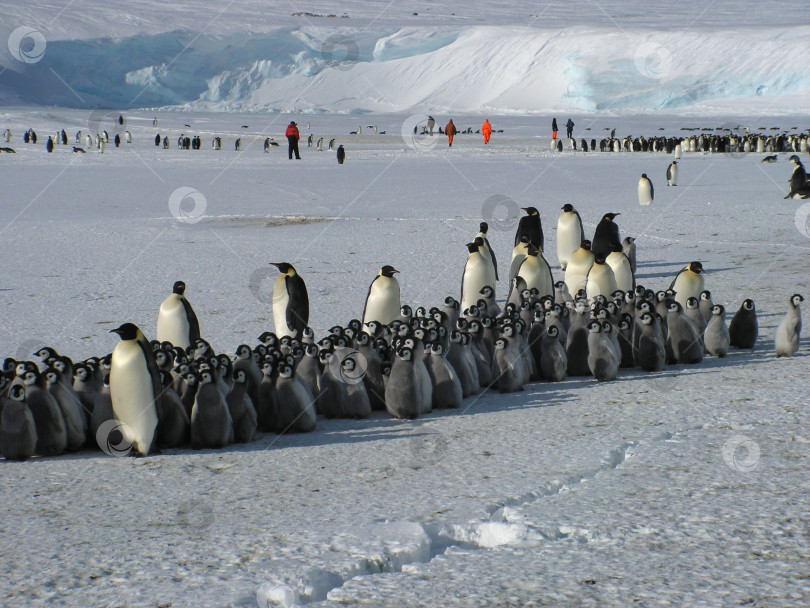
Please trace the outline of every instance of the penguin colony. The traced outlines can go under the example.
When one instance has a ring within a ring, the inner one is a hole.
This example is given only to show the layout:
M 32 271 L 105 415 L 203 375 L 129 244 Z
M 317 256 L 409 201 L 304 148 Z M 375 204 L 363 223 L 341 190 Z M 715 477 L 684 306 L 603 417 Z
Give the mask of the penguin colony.
M 379 409 L 397 418 L 412 419 L 438 408 L 461 408 L 464 399 L 485 390 L 515 393 L 531 382 L 559 382 L 568 377 L 592 377 L 601 382 L 615 380 L 623 367 L 655 372 L 671 364 L 699 364 L 706 355 L 725 357 L 731 348 L 754 349 L 759 333 L 755 303 L 746 298 L 727 325 L 725 306 L 714 303 L 704 281 L 702 264 L 695 260 L 681 270 L 666 290 L 655 291 L 635 282 L 635 238 L 621 238 L 616 213 L 605 213 L 591 240 L 586 240 L 578 212 L 569 204 L 563 207 L 557 225 L 565 278 L 556 281 L 544 257 L 542 224 L 537 208 L 527 207 L 516 233 L 507 300 L 502 308 L 496 301 L 497 260 L 487 238 L 488 225 L 483 221 L 468 248 L 460 301 L 449 295 L 440 307 L 414 309 L 402 303 L 396 268 L 384 265 L 370 285 L 362 317 L 334 327 L 318 341 L 309 325 L 309 302 L 305 282 L 290 263 L 274 263 L 280 272 L 273 293 L 274 330 L 261 333 L 258 345 L 239 345 L 233 354 L 216 353 L 200 335 L 200 325 L 180 280 L 158 310 L 157 339 L 150 342 L 138 327 L 128 322 L 111 331 L 121 338 L 112 353 L 76 362 L 45 345 L 34 353 L 41 363 L 5 358 L 0 379 L 0 449 L 7 459 L 24 460 L 34 455 L 53 456 L 95 445 L 109 453 L 149 454 L 164 448 L 216 448 L 253 441 L 256 431 L 278 433 L 314 431 L 318 417 L 363 419 Z M 775 335 L 776 356 L 792 357 L 799 348 L 802 295 L 793 294 Z

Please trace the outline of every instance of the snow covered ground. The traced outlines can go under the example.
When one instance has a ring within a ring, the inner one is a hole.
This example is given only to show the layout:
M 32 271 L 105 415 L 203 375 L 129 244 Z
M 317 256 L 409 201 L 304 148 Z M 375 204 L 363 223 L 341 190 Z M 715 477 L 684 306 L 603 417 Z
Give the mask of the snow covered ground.
M 810 538 L 808 507 L 808 372 L 805 346 L 794 360 L 775 359 L 771 339 L 792 292 L 809 293 L 805 261 L 810 241 L 795 225 L 800 202 L 783 200 L 790 171 L 784 153 L 775 164 L 761 164 L 761 155 L 684 154 L 679 187 L 667 189 L 662 176 L 671 158 L 662 153 L 550 153 L 547 119 L 489 116 L 497 132 L 486 148 L 476 135 L 460 136 L 451 150 L 442 138 L 412 138 L 413 119 L 399 115 L 296 117 L 303 130 L 347 146 L 347 164 L 338 166 L 332 153 L 302 147 L 302 161 L 288 161 L 284 146 L 262 153 L 264 136 L 280 139 L 289 116 L 126 112 L 134 144 L 81 155 L 59 145 L 53 154 L 20 141 L 22 131 L 33 126 L 41 137 L 64 126 L 71 136 L 91 122 L 116 133 L 111 117 L 72 110 L 31 111 L 11 108 L 0 114 L 0 123 L 11 126 L 17 155 L 0 155 L 4 200 L 0 213 L 3 273 L 1 353 L 23 356 L 44 342 L 75 358 L 109 352 L 116 342 L 108 329 L 131 320 L 153 335 L 158 306 L 178 278 L 186 281 L 204 333 L 218 351 L 230 352 L 272 326 L 269 295 L 275 272 L 269 261 L 291 261 L 308 283 L 316 333 L 360 315 L 368 284 L 383 263 L 398 267 L 404 301 L 430 306 L 458 292 L 468 242 L 482 218 L 491 220 L 491 240 L 504 264 L 511 250 L 518 206 L 535 205 L 541 210 L 552 265 L 556 218 L 563 203 L 574 202 L 591 232 L 602 213 L 614 210 L 623 235 L 637 236 L 640 283 L 663 289 L 682 265 L 697 258 L 707 267 L 707 289 L 732 312 L 749 296 L 760 310 L 761 340 L 756 350 L 651 375 L 629 370 L 607 385 L 586 379 L 528 386 L 524 393 L 469 398 L 461 411 L 440 411 L 408 423 L 377 415 L 366 421 L 320 421 L 315 433 L 303 436 L 265 435 L 252 444 L 219 451 L 173 451 L 142 459 L 121 459 L 94 452 L 4 465 L 0 559 L 11 567 L 0 585 L 0 605 L 239 606 L 366 604 L 376 606 L 444 606 L 807 605 Z M 717 118 L 575 116 L 577 135 L 599 138 L 615 127 L 618 133 L 680 135 L 682 127 L 808 128 L 803 117 Z M 152 117 L 173 141 L 181 132 L 203 135 L 202 151 L 156 150 Z M 658 185 L 654 206 L 639 208 L 634 189 L 642 171 Z M 200 192 L 196 208 L 190 198 L 170 210 L 172 195 L 182 186 Z M 209 149 L 214 133 L 223 135 L 223 151 Z M 243 152 L 231 148 L 237 135 L 243 138 Z M 459 129 L 479 123 L 459 117 Z

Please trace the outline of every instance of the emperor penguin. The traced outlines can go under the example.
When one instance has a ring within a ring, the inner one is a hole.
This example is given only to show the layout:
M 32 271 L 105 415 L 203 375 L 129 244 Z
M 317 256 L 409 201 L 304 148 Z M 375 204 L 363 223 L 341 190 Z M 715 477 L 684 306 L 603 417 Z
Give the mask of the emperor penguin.
M 528 254 L 521 265 L 517 275 L 525 281 L 526 289 L 530 290 L 534 289 L 538 289 L 538 298 L 549 296 L 553 299 L 555 295 L 554 282 L 550 267 L 542 254 L 537 248 L 530 246 L 528 250 Z
M 730 335 L 725 320 L 725 308 L 721 305 L 713 305 L 711 312 L 711 317 L 704 331 L 704 343 L 706 351 L 712 355 L 720 357 L 725 357 L 728 352 L 730 341 Z
M 668 167 L 666 172 L 667 186 L 677 186 L 678 172 L 678 165 L 677 161 L 672 161 Z
M 794 198 L 807 198 L 810 193 L 810 188 L 808 188 L 807 177 L 806 171 L 798 156 L 794 154 L 789 157 L 789 160 L 794 163 L 794 169 L 789 180 L 790 188 L 789 193 L 784 197 L 785 199 Z
M 473 242 L 467 244 L 469 254 L 463 273 L 461 292 L 461 305 L 460 307 L 462 312 L 477 303 L 482 288 L 488 285 L 488 281 L 491 275 L 489 271 L 490 267 L 486 260 L 480 252 L 480 246 Z
M 597 226 L 594 233 L 591 249 L 595 256 L 605 258 L 613 251 L 615 245 L 621 246 L 621 239 L 618 225 L 613 221 L 620 213 L 606 213 Z
M 596 256 L 587 276 L 585 291 L 587 296 L 591 300 L 600 295 L 608 297 L 618 290 L 616 279 L 612 269 L 601 256 Z
M 295 378 L 293 367 L 282 362 L 279 366 L 276 388 L 276 398 L 278 405 L 278 418 L 276 424 L 279 433 L 298 432 L 310 432 L 314 430 L 317 422 L 317 417 L 314 397 L 304 383 Z
M 675 291 L 675 295 L 674 299 L 680 304 L 685 309 L 688 298 L 692 297 L 699 299 L 701 293 L 705 290 L 703 274 L 703 267 L 701 263 L 697 261 L 693 261 L 681 270 L 672 282 L 669 288 Z
M 488 228 L 488 222 L 480 222 L 479 227 L 479 231 L 475 238 L 482 238 L 486 252 L 482 251 L 485 256 L 488 254 L 493 268 L 495 281 L 499 280 L 496 256 L 487 238 Z M 492 283 L 492 287 L 495 288 L 495 283 Z
M 521 237 L 526 236 L 529 238 L 529 242 L 542 251 L 544 250 L 544 238 L 541 220 L 538 209 L 532 207 L 521 208 L 527 214 L 520 219 L 516 233 L 514 243 L 516 247 L 521 241 Z
M 161 342 L 168 341 L 174 346 L 185 349 L 201 337 L 198 319 L 193 309 L 184 294 L 187 285 L 182 281 L 176 281 L 173 286 L 173 291 L 160 306 L 157 324 L 156 339 Z
M 440 343 L 433 343 L 429 354 L 427 366 L 433 386 L 432 399 L 432 405 L 433 409 L 448 408 L 460 408 L 462 404 L 463 394 L 461 382 L 457 373 L 447 360 L 444 348 Z
M 729 326 L 730 346 L 737 348 L 752 349 L 754 348 L 758 335 L 758 324 L 754 300 L 746 299 L 735 314 L 731 321 Z
M 29 369 L 22 371 L 21 377 L 25 392 L 25 399 L 34 419 L 37 433 L 36 453 L 45 456 L 54 456 L 62 454 L 67 447 L 67 432 L 64 419 L 56 399 L 49 393 L 37 371 Z M 11 383 L 9 391 L 13 390 L 17 384 Z
M 588 345 L 588 355 L 587 360 L 589 369 L 597 381 L 608 381 L 615 380 L 618 373 L 620 358 L 611 342 L 609 334 L 604 332 L 601 324 L 597 321 L 592 321 L 587 325 L 588 335 L 587 343 Z
M 527 256 L 528 255 L 529 239 L 527 236 L 523 236 L 518 244 L 514 248 L 511 256 L 510 271 L 509 278 L 510 282 L 516 277 L 521 265 Z
M 587 278 L 594 261 L 595 257 L 591 249 L 591 242 L 585 239 L 576 251 L 571 254 L 568 261 L 568 265 L 565 272 L 564 280 L 569 292 L 574 295 L 581 289 L 585 289 L 587 282 Z
M 305 283 L 290 263 L 270 263 L 278 268 L 281 273 L 275 282 L 273 296 L 273 312 L 276 334 L 280 338 L 284 336 L 290 336 L 296 338 L 300 338 L 309 321 L 309 300 Z
M 654 188 L 650 179 L 648 178 L 646 173 L 644 172 L 638 182 L 638 198 L 640 206 L 646 206 L 650 205 L 654 199 Z
M 345 159 L 345 150 L 342 144 L 337 148 L 336 156 L 338 164 L 342 165 L 344 163 Z
M 220 448 L 233 443 L 233 422 L 225 398 L 218 388 L 213 369 L 206 369 L 200 372 L 200 385 L 196 394 L 190 420 L 191 426 L 191 449 Z
M 680 142 L 679 142 L 675 145 L 674 154 L 674 158 L 676 159 L 680 159 L 682 155 L 682 146 Z
M 9 388 L 8 396 L 2 404 L 0 419 L 0 451 L 7 460 L 25 460 L 34 455 L 37 443 L 37 431 L 33 416 L 26 403 L 25 389 L 23 385 L 14 385 Z
M 115 416 L 123 425 L 121 431 L 125 441 L 131 444 L 133 449 L 137 454 L 145 456 L 151 451 L 158 422 L 159 401 L 162 388 L 160 372 L 155 361 L 151 346 L 139 328 L 131 323 L 125 323 L 110 332 L 118 335 L 121 339 L 112 352 L 110 374 L 110 395 Z
M 555 325 L 550 325 L 546 330 L 543 335 L 541 343 L 541 355 L 539 367 L 540 375 L 544 380 L 557 382 L 565 379 L 567 370 L 567 359 L 566 352 L 559 339 L 560 328 Z
M 667 317 L 667 352 L 672 354 L 674 361 L 680 364 L 693 364 L 702 362 L 704 347 L 701 335 L 692 321 L 684 314 L 682 305 L 678 301 L 669 302 Z
M 385 402 L 387 411 L 394 417 L 414 419 L 418 417 L 422 409 L 421 402 L 421 393 L 417 385 L 416 373 L 414 365 L 412 349 L 402 347 L 397 353 L 391 368 L 385 390 Z
M 388 325 L 399 317 L 401 304 L 400 287 L 394 275 L 399 272 L 393 266 L 384 265 L 370 285 L 365 303 L 363 315 L 363 324 L 375 321 L 382 325 Z
M 800 294 L 794 294 L 789 301 L 789 309 L 777 329 L 775 343 L 777 357 L 792 357 L 798 349 L 802 324 L 800 304 L 804 299 Z
M 618 289 L 624 292 L 632 291 L 635 287 L 635 282 L 634 273 L 630 261 L 623 251 L 622 245 L 615 245 L 612 252 L 607 256 L 606 261 L 613 271 Z
M 584 231 L 580 215 L 571 204 L 567 204 L 562 207 L 562 212 L 558 219 L 556 239 L 558 260 L 563 273 L 566 269 L 569 257 L 577 250 L 585 239 Z
M 637 325 L 639 334 L 635 355 L 636 362 L 643 371 L 659 371 L 663 370 L 666 362 L 666 353 L 665 346 L 660 329 L 651 312 L 643 312 L 638 319 Z

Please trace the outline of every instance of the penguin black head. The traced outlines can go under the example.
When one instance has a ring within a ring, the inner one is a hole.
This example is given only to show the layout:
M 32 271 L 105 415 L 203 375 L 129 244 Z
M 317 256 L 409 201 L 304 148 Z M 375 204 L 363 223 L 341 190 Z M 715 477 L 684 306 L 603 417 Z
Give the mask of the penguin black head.
M 386 265 L 381 268 L 380 273 L 383 276 L 391 278 L 394 274 L 400 272 L 393 267 L 389 265 Z
M 800 303 L 804 301 L 804 299 L 802 295 L 798 294 L 795 294 L 791 297 L 790 301 L 793 306 L 798 306 L 799 304 Z
M 704 270 L 702 265 L 701 262 L 695 261 L 694 261 L 689 264 L 689 268 L 691 271 L 699 274 L 700 273 Z
M 755 306 L 754 301 L 750 299 L 746 299 L 741 306 L 747 310 L 754 310 Z
M 173 292 L 174 294 L 183 295 L 186 288 L 186 284 L 182 281 L 178 281 L 174 283 L 173 288 Z
M 619 213 L 608 213 L 604 215 L 602 219 L 608 221 L 613 221 L 613 219 L 617 216 L 621 214 Z
M 122 340 L 134 340 L 138 339 L 140 332 L 139 328 L 135 325 L 131 323 L 125 323 L 115 329 L 110 331 L 109 333 L 117 333 Z
M 571 212 L 575 209 L 574 208 L 572 204 L 567 204 L 563 206 L 562 209 L 565 212 Z
M 286 274 L 295 273 L 295 269 L 291 264 L 287 263 L 270 263 L 277 267 L 282 274 Z
M 528 207 L 524 208 L 520 208 L 525 211 L 528 216 L 538 216 L 539 212 L 536 208 L 532 207 Z
M 486 222 L 480 222 L 479 227 L 479 232 L 480 232 L 486 235 L 488 231 L 488 223 Z
M 581 248 L 589 251 L 591 250 L 591 246 L 592 244 L 590 240 L 583 240 L 581 243 Z
M 648 179 L 648 178 L 646 173 L 642 173 L 642 177 L 641 175 L 642 178 Z

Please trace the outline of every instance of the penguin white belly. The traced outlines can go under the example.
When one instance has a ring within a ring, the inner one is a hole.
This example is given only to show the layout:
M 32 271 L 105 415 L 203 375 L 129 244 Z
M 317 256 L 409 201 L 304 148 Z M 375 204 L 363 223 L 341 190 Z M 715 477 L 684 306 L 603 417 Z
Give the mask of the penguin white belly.
M 190 328 L 187 315 L 182 300 L 178 294 L 171 294 L 160 306 L 157 324 L 156 339 L 161 342 L 167 341 L 178 347 L 187 348 L 190 344 L 189 338 Z
M 613 271 L 617 288 L 625 292 L 634 289 L 633 273 L 627 256 L 622 252 L 611 252 L 606 259 L 606 262 Z
M 681 144 L 679 143 L 675 145 L 674 157 L 676 160 L 681 158 L 682 150 Z
M 593 254 L 584 254 L 575 255 L 570 258 L 565 273 L 564 281 L 571 295 L 576 297 L 577 290 L 586 288 L 588 274 L 593 264 Z
M 462 289 L 461 310 L 463 311 L 476 303 L 481 297 L 480 290 L 487 285 L 488 274 L 485 260 L 479 254 L 470 256 L 465 267 L 462 285 Z
M 517 276 L 520 268 L 527 256 L 528 245 L 524 243 L 520 243 L 513 249 L 510 266 L 510 276 L 509 274 L 510 281 Z
M 528 289 L 538 288 L 539 297 L 549 295 L 553 298 L 555 294 L 554 289 L 553 280 L 550 269 L 547 263 L 539 256 L 528 256 L 521 266 L 517 276 L 523 278 Z
M 590 300 L 599 295 L 609 296 L 618 289 L 614 274 L 610 266 L 606 264 L 595 264 L 588 274 L 586 285 L 586 295 Z
M 287 326 L 286 317 L 289 300 L 289 295 L 286 288 L 285 275 L 281 274 L 276 280 L 274 287 L 273 298 L 273 312 L 275 327 L 275 332 L 278 338 L 285 336 L 291 336 L 295 333 Z
M 678 172 L 677 165 L 671 165 L 669 169 L 668 182 L 668 186 L 677 186 Z
M 126 340 L 119 343 L 114 350 L 110 372 L 110 394 L 115 417 L 125 425 L 121 431 L 127 441 L 132 443 L 138 453 L 146 456 L 151 448 L 158 421 L 153 392 L 153 385 L 142 349 L 135 340 Z
M 672 288 L 676 293 L 674 298 L 685 310 L 686 306 L 686 302 L 689 297 L 696 297 L 699 301 L 701 292 L 704 291 L 704 280 L 702 275 L 688 271 L 679 274 Z
M 367 323 L 371 321 L 375 321 L 383 325 L 388 325 L 394 320 L 399 318 L 401 304 L 400 287 L 396 281 L 380 275 L 372 284 L 366 303 L 365 316 L 364 314 L 363 323 Z
M 582 233 L 581 226 L 576 214 L 572 212 L 561 216 L 558 222 L 557 233 L 557 249 L 558 261 L 562 269 L 566 269 L 570 255 L 580 247 Z
M 638 187 L 638 194 L 639 204 L 643 206 L 651 205 L 652 201 L 652 194 L 649 182 L 643 178 L 639 180 Z

